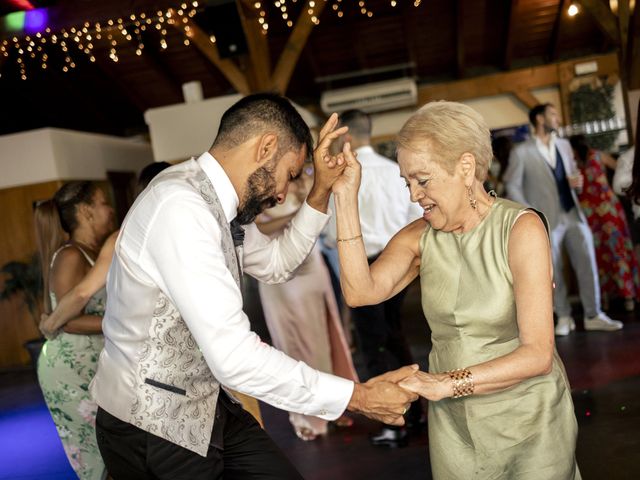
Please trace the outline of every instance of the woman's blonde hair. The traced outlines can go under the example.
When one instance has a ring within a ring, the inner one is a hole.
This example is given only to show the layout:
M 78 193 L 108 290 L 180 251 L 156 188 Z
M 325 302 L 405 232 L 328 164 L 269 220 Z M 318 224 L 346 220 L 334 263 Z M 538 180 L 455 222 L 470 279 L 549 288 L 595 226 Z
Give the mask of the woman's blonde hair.
M 471 108 L 461 103 L 445 101 L 437 101 L 428 103 L 415 112 L 403 126 L 397 137 L 398 149 L 403 148 L 419 153 L 428 148 L 432 155 L 432 159 L 452 175 L 459 158 L 465 153 L 471 153 L 475 158 L 476 164 L 475 177 L 481 181 L 485 180 L 493 155 L 491 145 L 490 131 L 481 115 Z
M 56 250 L 62 246 L 67 240 L 67 235 L 62 228 L 57 206 L 53 198 L 37 203 L 34 209 L 35 234 L 41 266 L 43 283 L 44 283 L 44 309 L 45 313 L 52 313 L 51 302 L 49 291 L 50 270 L 52 257 Z

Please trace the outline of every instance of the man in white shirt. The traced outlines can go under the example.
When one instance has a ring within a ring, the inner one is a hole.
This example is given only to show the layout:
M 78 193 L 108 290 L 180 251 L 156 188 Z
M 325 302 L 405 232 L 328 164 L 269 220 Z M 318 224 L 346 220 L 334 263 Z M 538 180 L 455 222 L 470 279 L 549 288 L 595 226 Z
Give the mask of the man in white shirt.
M 569 142 L 556 136 L 559 125 L 558 112 L 551 103 L 535 106 L 528 114 L 535 131 L 533 137 L 512 149 L 504 179 L 507 193 L 510 198 L 525 205 L 529 205 L 545 214 L 549 224 L 554 268 L 554 308 L 557 318 L 555 333 L 561 336 L 568 335 L 575 327 L 564 279 L 562 251 L 565 247 L 576 275 L 584 314 L 584 326 L 586 330 L 599 330 L 612 331 L 622 329 L 622 322 L 610 319 L 601 309 L 599 280 L 592 234 L 581 208 L 576 192 L 582 189 L 583 179 L 575 163 Z
M 416 204 L 411 202 L 405 181 L 401 178 L 399 167 L 397 163 L 375 152 L 371 145 L 371 119 L 366 113 L 359 110 L 347 110 L 340 115 L 340 125 L 350 128 L 339 142 L 350 144 L 363 168 L 358 198 L 362 234 L 366 252 L 370 262 L 374 261 L 394 235 L 409 223 L 423 216 L 423 210 Z M 406 289 L 394 297 L 378 305 L 359 307 L 351 309 L 352 318 L 361 351 L 370 377 L 414 362 L 403 331 L 400 310 L 406 293 Z M 406 445 L 407 432 L 403 428 L 385 427 L 370 439 L 374 445 L 399 447 Z M 407 416 L 407 422 L 418 428 L 424 420 L 420 402 L 415 402 L 411 407 Z M 334 248 L 336 235 L 334 218 L 327 227 L 325 243 Z
M 240 283 L 243 271 L 265 282 L 285 282 L 308 254 L 329 217 L 326 213 L 331 184 L 343 172 L 343 157 L 328 155 L 329 145 L 344 132 L 335 129 L 338 120 L 334 115 L 323 129 L 314 156 L 317 177 L 306 202 L 283 234 L 272 240 L 258 232 L 253 220 L 262 210 L 284 200 L 290 180 L 297 177 L 313 147 L 308 127 L 287 99 L 273 94 L 255 94 L 240 100 L 223 115 L 216 140 L 207 154 L 163 171 L 136 200 L 122 226 L 107 283 L 108 300 L 103 325 L 105 344 L 91 390 L 99 406 L 96 425 L 99 447 L 110 475 L 115 479 L 178 478 L 256 478 L 285 479 L 302 478 L 257 423 L 223 389 L 229 388 L 255 397 L 280 408 L 333 420 L 347 409 L 393 424 L 403 424 L 403 416 L 414 397 L 395 383 L 415 371 L 413 365 L 360 384 L 319 372 L 266 345 L 252 332 L 243 310 Z

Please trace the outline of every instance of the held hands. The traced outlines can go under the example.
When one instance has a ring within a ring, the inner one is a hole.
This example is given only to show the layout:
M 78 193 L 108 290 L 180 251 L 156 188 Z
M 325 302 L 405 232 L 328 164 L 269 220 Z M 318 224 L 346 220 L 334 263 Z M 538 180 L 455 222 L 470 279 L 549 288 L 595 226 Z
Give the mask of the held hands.
M 409 365 L 373 378 L 365 383 L 356 384 L 352 398 L 348 406 L 348 410 L 362 414 L 370 418 L 392 425 L 404 425 L 404 416 L 411 402 L 415 401 L 419 396 L 400 387 L 400 383 L 413 376 L 418 369 L 418 365 Z
M 338 115 L 333 113 L 322 128 L 319 135 L 318 144 L 313 154 L 313 159 L 315 171 L 314 183 L 312 189 L 321 194 L 328 195 L 336 179 L 339 178 L 346 166 L 344 155 L 341 153 L 337 155 L 331 155 L 330 150 L 331 144 L 337 139 L 348 131 L 348 127 L 336 128 L 338 123 Z
M 446 374 L 432 374 L 420 371 L 416 371 L 413 375 L 399 382 L 399 384 L 402 388 L 415 393 L 431 401 L 436 401 L 452 396 L 452 388 L 450 376 Z
M 349 195 L 357 197 L 361 179 L 361 166 L 356 157 L 356 152 L 352 151 L 350 143 L 346 142 L 343 147 L 343 151 L 338 155 L 341 155 L 345 162 L 345 166 L 341 176 L 337 178 L 332 187 L 332 190 L 335 195 L 341 196 L 345 196 Z

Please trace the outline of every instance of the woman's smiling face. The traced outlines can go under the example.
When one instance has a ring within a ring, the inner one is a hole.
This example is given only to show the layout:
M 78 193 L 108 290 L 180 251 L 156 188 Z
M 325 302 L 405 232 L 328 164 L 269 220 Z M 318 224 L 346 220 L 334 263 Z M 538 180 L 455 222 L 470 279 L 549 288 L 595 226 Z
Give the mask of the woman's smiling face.
M 426 144 L 419 152 L 405 148 L 398 148 L 398 161 L 402 176 L 406 182 L 411 194 L 411 201 L 416 202 L 424 209 L 423 217 L 433 229 L 451 232 L 461 231 L 463 220 L 468 217 L 470 205 L 466 195 L 466 188 L 464 178 L 460 173 L 457 164 L 452 175 L 431 157 L 431 152 Z

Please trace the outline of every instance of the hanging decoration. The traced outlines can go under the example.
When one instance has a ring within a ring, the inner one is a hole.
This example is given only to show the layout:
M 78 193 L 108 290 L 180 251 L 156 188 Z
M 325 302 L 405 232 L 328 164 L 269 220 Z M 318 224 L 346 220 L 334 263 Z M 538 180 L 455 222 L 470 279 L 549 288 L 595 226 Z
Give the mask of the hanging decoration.
M 19 70 L 21 79 L 27 80 L 32 65 L 36 60 L 42 69 L 47 70 L 50 54 L 45 49 L 59 48 L 63 56 L 62 72 L 68 72 L 76 67 L 75 59 L 79 55 L 86 56 L 90 62 L 96 62 L 94 51 L 97 42 L 107 42 L 109 59 L 116 64 L 120 58 L 119 52 L 131 46 L 137 56 L 141 56 L 144 51 L 143 33 L 148 29 L 156 29 L 159 36 L 159 47 L 161 51 L 169 49 L 167 34 L 168 27 L 182 21 L 185 35 L 182 43 L 188 47 L 191 43 L 192 33 L 188 24 L 188 18 L 192 18 L 198 13 L 199 1 L 195 0 L 188 3 L 184 2 L 172 8 L 150 12 L 131 13 L 128 17 L 122 17 L 94 23 L 86 22 L 78 27 L 72 27 L 55 32 L 48 26 L 49 15 L 46 8 L 35 9 L 32 5 L 27 9 L 7 15 L 0 22 L 3 31 L 14 35 L 10 38 L 4 38 L 0 44 L 0 65 L 7 57 L 14 57 Z M 292 28 L 294 23 L 290 15 L 290 8 L 297 4 L 299 0 L 274 0 L 271 6 L 270 0 L 259 0 L 252 4 L 257 13 L 256 18 L 262 33 L 267 36 L 269 29 L 268 11 L 276 10 L 286 26 Z M 317 13 L 317 5 L 321 2 L 331 3 L 331 8 L 339 19 L 344 17 L 344 6 L 347 2 L 340 0 L 305 0 L 305 4 L 302 8 L 301 15 L 308 15 L 314 25 L 321 23 Z M 371 18 L 375 15 L 369 7 L 367 0 L 358 0 L 359 15 Z M 420 6 L 422 0 L 389 0 L 389 6 L 396 8 L 402 1 L 413 2 L 414 7 Z M 215 36 L 211 35 L 210 40 L 215 43 Z

